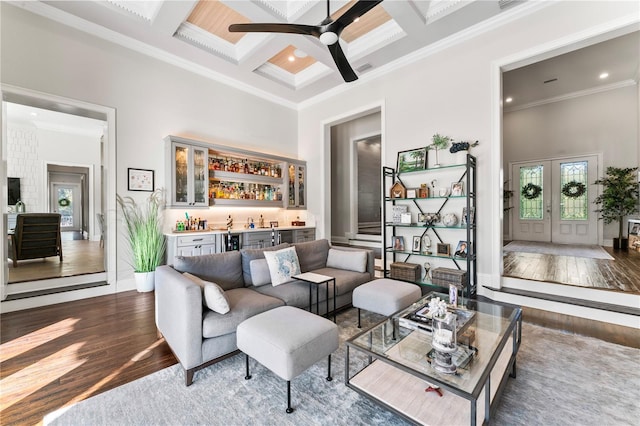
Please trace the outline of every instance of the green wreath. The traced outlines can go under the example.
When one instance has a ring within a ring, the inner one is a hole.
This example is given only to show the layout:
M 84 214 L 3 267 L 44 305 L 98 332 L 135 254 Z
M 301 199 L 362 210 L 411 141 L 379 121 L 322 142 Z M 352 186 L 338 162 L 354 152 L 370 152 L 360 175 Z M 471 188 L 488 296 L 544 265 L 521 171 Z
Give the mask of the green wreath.
M 543 189 L 539 186 L 532 183 L 529 183 L 523 187 L 521 193 L 521 195 L 525 198 L 529 200 L 531 200 L 535 199 L 539 197 L 542 190 Z
M 67 198 L 63 198 L 58 201 L 59 206 L 64 207 L 66 207 L 70 205 L 71 203 L 69 199 Z
M 580 197 L 585 194 L 586 190 L 586 186 L 580 182 L 572 181 L 567 183 L 562 187 L 561 191 L 564 196 L 571 198 L 576 198 Z

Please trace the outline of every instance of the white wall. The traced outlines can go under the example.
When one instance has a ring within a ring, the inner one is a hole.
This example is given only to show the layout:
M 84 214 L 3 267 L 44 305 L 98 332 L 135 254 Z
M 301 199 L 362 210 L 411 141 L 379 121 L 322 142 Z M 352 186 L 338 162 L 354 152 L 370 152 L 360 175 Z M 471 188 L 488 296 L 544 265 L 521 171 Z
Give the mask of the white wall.
M 2 83 L 110 107 L 116 108 L 117 193 L 142 200 L 146 194 L 127 192 L 126 173 L 128 167 L 156 170 L 156 182 L 165 182 L 163 138 L 169 134 L 190 137 L 297 158 L 297 112 L 213 81 L 35 15 L 2 2 L 0 6 L 1 22 L 1 49 L 0 74 Z M 131 278 L 132 270 L 126 260 L 125 240 L 118 234 L 118 281 Z
M 306 106 L 299 114 L 299 154 L 305 158 L 321 158 L 320 162 L 309 162 L 309 189 L 311 193 L 327 193 L 328 163 L 325 138 L 321 129 L 327 122 L 368 105 L 384 103 L 384 130 L 383 165 L 395 167 L 397 151 L 428 145 L 432 134 L 439 132 L 461 140 L 479 140 L 480 145 L 472 150 L 478 161 L 477 213 L 478 231 L 477 238 L 478 270 L 481 275 L 480 285 L 500 286 L 501 260 L 500 245 L 502 230 L 498 215 L 502 210 L 499 171 L 502 167 L 502 156 L 491 151 L 492 145 L 499 146 L 500 128 L 494 125 L 496 113 L 492 114 L 492 107 L 497 104 L 499 88 L 492 77 L 496 64 L 529 52 L 531 56 L 544 51 L 545 44 L 557 44 L 559 40 L 607 24 L 613 26 L 620 17 L 638 19 L 638 4 L 634 2 L 562 2 L 549 4 L 519 19 L 504 24 L 492 23 L 486 32 L 476 34 L 469 39 L 455 41 L 449 40 L 427 49 L 431 54 L 412 64 L 371 81 L 364 79 L 351 85 L 349 89 L 323 101 Z M 310 199 L 309 208 L 320 224 L 326 223 L 327 215 L 326 207 L 320 199 Z
M 16 177 L 20 178 L 20 190 L 21 200 L 25 205 L 25 211 L 29 213 L 38 212 L 42 212 L 42 192 L 41 188 L 42 174 L 42 169 L 39 154 L 39 143 L 37 129 L 32 126 L 19 124 L 13 124 L 7 123 L 7 158 L 12 160 L 7 161 L 7 177 Z M 7 203 L 5 198 L 1 203 Z
M 606 167 L 636 167 L 638 155 L 638 93 L 636 85 L 511 112 L 505 112 L 503 119 L 504 166 L 505 176 L 509 175 L 508 166 L 510 162 L 553 158 L 587 154 L 603 153 L 603 163 L 598 171 L 598 176 L 603 176 Z M 617 224 L 613 223 L 604 227 L 604 239 L 609 240 L 618 234 Z M 589 210 L 596 210 L 595 205 Z

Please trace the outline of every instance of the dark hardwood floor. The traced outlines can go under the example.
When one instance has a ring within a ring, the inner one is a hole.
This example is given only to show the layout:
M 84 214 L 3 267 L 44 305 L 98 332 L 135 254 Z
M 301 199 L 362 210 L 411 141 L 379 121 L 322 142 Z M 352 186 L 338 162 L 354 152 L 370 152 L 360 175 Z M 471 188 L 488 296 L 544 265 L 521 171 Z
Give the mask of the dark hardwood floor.
M 0 425 L 26 425 L 41 424 L 45 415 L 60 408 L 137 379 L 169 366 L 177 362 L 164 340 L 158 338 L 154 320 L 154 293 L 126 292 L 38 308 L 2 314 L 0 318 Z
M 552 282 L 609 291 L 620 291 L 640 294 L 640 252 L 632 250 L 614 250 L 609 247 L 603 247 L 615 260 L 594 259 L 582 257 L 550 255 L 546 254 L 517 252 L 506 252 L 503 260 L 504 264 L 503 276 L 519 278 L 536 281 Z

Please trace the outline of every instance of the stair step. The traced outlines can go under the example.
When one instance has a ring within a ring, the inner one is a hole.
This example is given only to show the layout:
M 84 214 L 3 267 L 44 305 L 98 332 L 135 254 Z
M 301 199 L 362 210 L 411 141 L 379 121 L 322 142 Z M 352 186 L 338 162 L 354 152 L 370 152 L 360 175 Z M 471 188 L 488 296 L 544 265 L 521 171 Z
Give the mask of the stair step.
M 594 301 L 579 299 L 566 296 L 556 295 L 525 290 L 506 287 L 498 288 L 485 285 L 483 287 L 493 291 L 550 301 L 584 307 L 635 316 L 640 316 L 640 309 L 633 307 L 617 305 Z

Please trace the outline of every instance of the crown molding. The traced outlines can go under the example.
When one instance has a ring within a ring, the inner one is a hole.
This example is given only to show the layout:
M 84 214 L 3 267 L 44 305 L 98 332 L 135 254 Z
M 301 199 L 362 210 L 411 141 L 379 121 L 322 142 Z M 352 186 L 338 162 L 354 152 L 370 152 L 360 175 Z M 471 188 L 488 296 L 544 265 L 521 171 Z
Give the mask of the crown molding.
M 633 79 L 629 79 L 620 82 L 589 89 L 582 90 L 559 96 L 545 99 L 517 106 L 502 109 L 505 113 L 518 111 L 553 103 L 560 102 L 586 96 L 618 89 L 626 87 L 634 86 L 638 83 Z
M 242 91 L 279 105 L 295 110 L 298 108 L 296 103 L 277 96 L 240 81 L 196 63 L 187 60 L 127 36 L 121 34 L 63 11 L 52 6 L 47 5 L 39 1 L 11 1 L 10 4 L 35 14 L 97 37 L 137 52 L 154 58 Z

